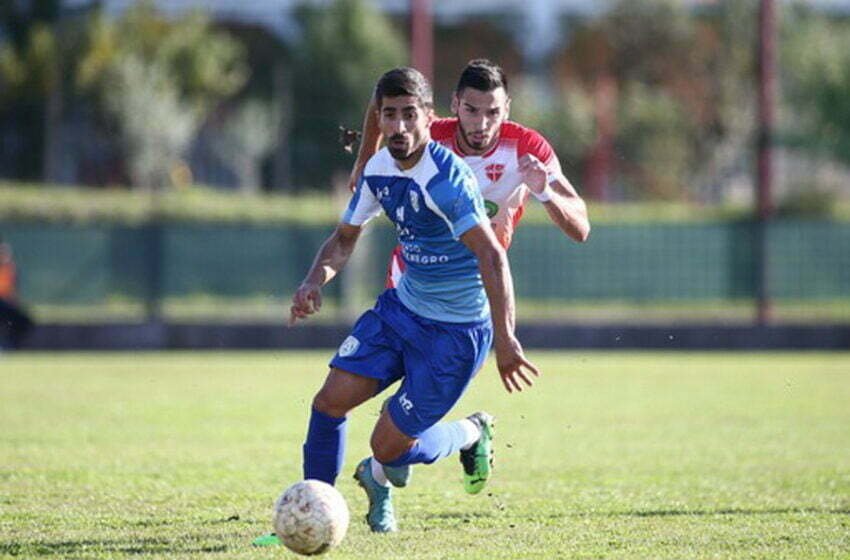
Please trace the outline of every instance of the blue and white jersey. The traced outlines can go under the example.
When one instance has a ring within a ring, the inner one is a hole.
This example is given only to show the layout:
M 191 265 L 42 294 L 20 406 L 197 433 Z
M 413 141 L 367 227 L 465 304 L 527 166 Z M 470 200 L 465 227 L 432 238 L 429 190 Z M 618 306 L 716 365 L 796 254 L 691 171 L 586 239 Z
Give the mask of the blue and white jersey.
M 418 163 L 410 169 L 401 171 L 386 148 L 381 149 L 366 164 L 358 188 L 342 218 L 343 223 L 362 226 L 382 210 L 395 225 L 407 270 L 397 288 L 398 297 L 405 306 L 420 316 L 435 320 L 455 323 L 479 321 L 489 318 L 489 306 L 475 255 L 458 238 L 471 228 L 488 221 L 482 198 L 473 173 L 464 161 L 446 148 L 430 141 Z

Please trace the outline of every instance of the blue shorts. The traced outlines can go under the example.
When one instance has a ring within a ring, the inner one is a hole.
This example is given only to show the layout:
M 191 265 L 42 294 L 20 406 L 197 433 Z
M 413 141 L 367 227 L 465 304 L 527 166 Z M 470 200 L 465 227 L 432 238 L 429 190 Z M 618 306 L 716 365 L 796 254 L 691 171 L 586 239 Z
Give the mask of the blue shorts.
M 374 308 L 362 314 L 330 363 L 332 367 L 379 381 L 378 394 L 398 379 L 403 379 L 399 389 L 389 402 L 388 411 L 396 426 L 405 434 L 414 438 L 443 418 L 461 397 L 472 378 L 482 365 L 490 349 L 493 337 L 490 320 L 468 323 L 452 323 L 430 320 L 417 315 L 405 307 L 397 297 L 395 289 L 389 289 L 380 295 Z

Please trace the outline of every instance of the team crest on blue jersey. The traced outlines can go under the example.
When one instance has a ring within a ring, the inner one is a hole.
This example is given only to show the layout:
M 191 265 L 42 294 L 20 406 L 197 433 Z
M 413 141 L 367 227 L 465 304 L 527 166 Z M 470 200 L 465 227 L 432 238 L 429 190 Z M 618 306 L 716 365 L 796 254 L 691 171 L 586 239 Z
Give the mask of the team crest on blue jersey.
M 349 356 L 353 354 L 359 349 L 360 343 L 358 339 L 353 336 L 348 336 L 339 347 L 338 353 L 340 357 L 345 357 Z
M 419 195 L 417 191 L 411 189 L 409 192 L 410 198 L 410 202 L 414 212 L 419 213 Z

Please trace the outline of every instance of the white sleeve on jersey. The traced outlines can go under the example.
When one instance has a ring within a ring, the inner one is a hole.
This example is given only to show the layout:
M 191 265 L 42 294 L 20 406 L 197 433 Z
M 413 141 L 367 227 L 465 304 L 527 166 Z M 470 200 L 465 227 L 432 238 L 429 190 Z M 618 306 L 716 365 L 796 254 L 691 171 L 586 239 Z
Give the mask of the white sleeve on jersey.
M 342 217 L 343 222 L 351 225 L 360 226 L 364 225 L 381 212 L 382 208 L 379 202 L 370 189 L 365 179 L 362 179 L 357 189 Z

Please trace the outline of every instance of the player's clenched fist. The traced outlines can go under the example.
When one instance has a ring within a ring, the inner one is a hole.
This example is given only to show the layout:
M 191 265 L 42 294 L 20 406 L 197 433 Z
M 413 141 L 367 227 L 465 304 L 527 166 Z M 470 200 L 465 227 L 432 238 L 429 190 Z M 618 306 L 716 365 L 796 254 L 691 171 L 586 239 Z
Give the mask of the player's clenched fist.
M 534 193 L 541 194 L 545 189 L 547 185 L 548 172 L 544 164 L 537 158 L 530 154 L 525 154 L 519 160 L 519 170 L 524 182 Z
M 525 358 L 520 343 L 515 337 L 511 338 L 501 343 L 497 340 L 495 347 L 497 365 L 502 382 L 508 392 L 523 391 L 521 381 L 527 386 L 533 386 L 532 376 L 539 377 L 539 371 L 536 366 Z
M 319 311 L 322 303 L 321 290 L 319 284 L 306 283 L 302 283 L 293 296 L 290 311 L 289 325 L 293 326 L 298 319 L 303 319 L 310 315 Z

